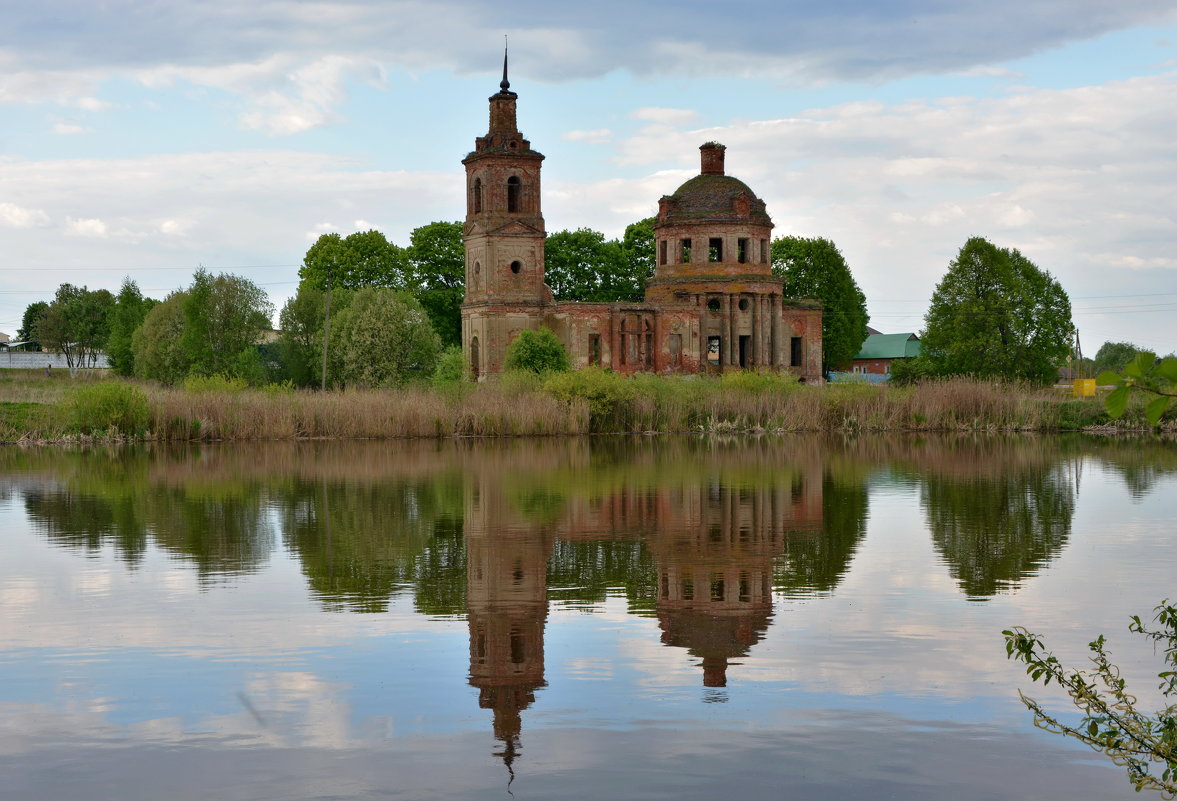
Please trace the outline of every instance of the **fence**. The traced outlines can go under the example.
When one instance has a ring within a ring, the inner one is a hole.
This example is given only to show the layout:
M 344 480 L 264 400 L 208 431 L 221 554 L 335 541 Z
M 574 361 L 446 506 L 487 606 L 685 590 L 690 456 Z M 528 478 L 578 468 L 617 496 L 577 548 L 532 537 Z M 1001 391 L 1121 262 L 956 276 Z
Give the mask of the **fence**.
M 43 369 L 49 364 L 55 369 L 69 369 L 64 354 L 23 351 L 0 348 L 0 369 Z M 109 364 L 106 354 L 100 353 L 93 367 L 98 368 L 109 368 Z

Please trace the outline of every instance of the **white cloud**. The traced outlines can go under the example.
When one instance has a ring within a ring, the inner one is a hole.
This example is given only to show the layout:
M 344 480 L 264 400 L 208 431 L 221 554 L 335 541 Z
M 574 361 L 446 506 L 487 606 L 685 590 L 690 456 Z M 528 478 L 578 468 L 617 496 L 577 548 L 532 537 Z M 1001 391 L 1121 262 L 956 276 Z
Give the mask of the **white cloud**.
M 50 217 L 42 209 L 27 209 L 12 203 L 0 203 L 0 224 L 14 228 L 28 228 L 43 227 L 50 224 Z
M 692 123 L 699 118 L 698 112 L 691 109 L 668 108 L 662 107 L 642 107 L 630 112 L 630 118 L 667 126 L 684 125 Z
M 80 236 L 103 238 L 107 237 L 107 224 L 100 219 L 95 218 L 79 219 L 68 218 L 67 223 L 67 228 L 69 233 Z
M 52 129 L 54 134 L 61 135 L 76 135 L 86 133 L 89 129 L 75 123 L 59 122 L 54 124 Z

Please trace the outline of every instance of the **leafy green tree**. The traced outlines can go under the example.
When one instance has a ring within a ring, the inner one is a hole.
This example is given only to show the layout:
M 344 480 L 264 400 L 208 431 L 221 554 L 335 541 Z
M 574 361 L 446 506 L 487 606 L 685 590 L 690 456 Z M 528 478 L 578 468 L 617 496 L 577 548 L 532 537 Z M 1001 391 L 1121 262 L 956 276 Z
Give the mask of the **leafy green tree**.
M 655 271 L 655 241 L 654 224 L 657 218 L 649 217 L 628 225 L 625 230 L 621 244 L 630 274 L 637 282 L 640 292 L 622 300 L 640 301 L 647 282 Z
M 325 292 L 305 282 L 300 284 L 295 295 L 285 303 L 279 315 L 279 325 L 281 330 L 280 347 L 280 359 L 285 376 L 298 386 L 313 386 L 320 382 L 325 308 Z M 353 290 L 335 289 L 332 293 L 332 308 L 335 315 L 346 308 L 354 294 Z
M 17 339 L 21 341 L 27 341 L 33 339 L 36 328 L 36 325 L 48 310 L 49 304 L 44 301 L 36 301 L 28 306 L 23 314 L 21 326 L 17 333 Z
M 198 375 L 239 375 L 245 351 L 253 351 L 259 342 L 263 331 L 269 328 L 273 307 L 263 290 L 252 282 L 242 277 L 223 273 L 215 276 L 201 268 L 195 273 L 192 285 L 187 291 L 183 301 L 184 329 L 180 344 L 189 362 L 188 373 Z
M 143 322 L 151 308 L 159 302 L 142 296 L 136 283 L 129 278 L 125 278 L 110 314 L 110 331 L 106 350 L 112 370 L 118 375 L 129 376 L 134 374 L 134 357 L 132 343 L 133 333 Z
M 1096 374 L 1111 371 L 1120 371 L 1140 353 L 1142 349 L 1130 343 L 1124 342 L 1115 342 L 1107 341 L 1100 348 L 1095 355 L 1093 368 Z
M 606 240 L 602 233 L 585 228 L 574 231 L 561 231 L 548 235 L 545 242 L 545 279 L 557 300 L 608 302 L 641 300 L 643 291 L 643 279 L 635 274 L 622 244 L 614 240 Z
M 411 380 L 428 378 L 434 371 L 440 349 L 440 341 L 420 303 L 409 294 L 381 287 L 366 287 L 356 292 L 349 306 L 339 314 L 331 329 L 331 357 L 329 369 L 334 380 L 345 384 L 371 387 L 394 386 Z
M 935 291 L 925 319 L 921 356 L 938 375 L 966 374 L 984 378 L 998 378 L 1046 383 L 1052 382 L 1070 349 L 1073 328 L 1069 298 L 1059 283 L 1015 249 L 1000 249 L 982 237 L 972 237 L 964 244 Z
M 60 352 L 65 356 L 70 369 L 89 367 L 95 364 L 98 356 L 106 346 L 110 331 L 110 312 L 114 305 L 114 298 L 109 291 L 102 289 L 91 291 L 84 287 L 78 287 L 65 283 L 58 288 L 54 300 L 35 326 L 35 338 L 44 347 Z
M 546 328 L 542 328 L 535 330 L 524 330 L 508 345 L 504 362 L 505 369 L 512 370 L 529 371 L 534 373 L 565 372 L 570 369 L 569 361 L 564 346 L 552 331 Z
M 1127 691 L 1120 669 L 1112 662 L 1102 634 L 1089 644 L 1093 669 L 1069 670 L 1046 648 L 1039 636 L 1020 626 L 1004 631 L 1007 657 L 1025 663 L 1027 673 L 1033 681 L 1054 682 L 1065 690 L 1083 716 L 1076 724 L 1066 724 L 1045 710 L 1038 702 L 1019 691 L 1020 699 L 1034 715 L 1034 723 L 1038 728 L 1073 738 L 1110 757 L 1114 763 L 1126 768 L 1129 780 L 1137 790 L 1147 789 L 1160 791 L 1165 798 L 1177 798 L 1177 702 L 1152 714 L 1137 709 L 1138 698 Z M 1165 601 L 1156 607 L 1154 620 L 1160 627 L 1150 628 L 1134 615 L 1128 631 L 1143 635 L 1164 649 L 1165 669 L 1158 673 L 1160 694 L 1167 699 L 1177 694 L 1177 608 Z
M 464 295 L 465 267 L 465 253 L 463 239 L 463 224 L 459 222 L 435 222 L 414 229 L 411 233 L 407 255 L 412 277 L 412 291 L 427 313 L 444 346 L 459 345 L 461 340 L 461 305 Z
M 371 230 L 342 237 L 336 233 L 323 235 L 308 249 L 299 272 L 300 279 L 318 289 L 325 289 L 329 283 L 334 288 L 357 289 L 368 286 L 376 286 L 407 290 L 412 284 L 409 264 L 405 250 L 389 242 L 381 232 Z
M 772 272 L 785 280 L 784 292 L 787 296 L 818 299 L 823 305 L 822 343 L 823 371 L 846 368 L 860 349 L 867 336 L 866 326 L 868 319 L 865 296 L 854 279 L 842 255 L 834 243 L 828 239 L 788 236 L 775 239 L 771 244 Z
M 187 377 L 190 361 L 180 345 L 185 326 L 184 307 L 187 292 L 179 291 L 171 294 L 162 302 L 152 307 L 145 317 L 143 323 L 132 333 L 132 350 L 135 375 L 167 384 L 175 384 Z

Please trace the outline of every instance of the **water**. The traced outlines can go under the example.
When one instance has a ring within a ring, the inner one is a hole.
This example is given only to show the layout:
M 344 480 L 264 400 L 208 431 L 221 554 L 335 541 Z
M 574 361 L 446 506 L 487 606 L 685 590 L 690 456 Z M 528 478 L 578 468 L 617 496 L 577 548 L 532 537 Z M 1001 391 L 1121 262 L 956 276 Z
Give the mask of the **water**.
M 1098 799 L 1137 798 L 1121 771 L 1081 746 L 1034 729 L 1016 691 L 1031 688 L 1017 664 L 1006 661 L 1000 630 L 1018 623 L 1042 634 L 1065 662 L 1080 664 L 1088 641 L 1102 631 L 1147 709 L 1161 664 L 1125 625 L 1174 593 L 1177 447 L 1153 441 L 1007 437 L 787 438 L 728 440 L 663 438 L 425 443 L 281 443 L 87 452 L 5 449 L 0 462 L 0 798 L 27 799 L 672 799 Z M 1061 714 L 1070 708 L 1052 687 L 1031 692 Z

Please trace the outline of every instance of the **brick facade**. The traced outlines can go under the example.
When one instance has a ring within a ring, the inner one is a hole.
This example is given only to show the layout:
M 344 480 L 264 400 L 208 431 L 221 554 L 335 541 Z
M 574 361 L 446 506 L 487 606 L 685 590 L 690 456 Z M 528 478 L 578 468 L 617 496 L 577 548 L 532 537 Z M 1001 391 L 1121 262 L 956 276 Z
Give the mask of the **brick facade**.
M 724 146 L 709 142 L 701 147 L 701 174 L 660 200 L 655 230 L 655 271 L 641 303 L 556 302 L 544 280 L 544 223 L 541 207 L 540 175 L 543 158 L 517 130 L 515 94 L 504 76 L 500 91 L 490 98 L 490 128 L 466 158 L 467 212 L 464 235 L 466 254 L 466 294 L 462 309 L 462 348 L 477 380 L 501 372 L 507 347 L 521 330 L 548 327 L 563 341 L 574 368 L 597 364 L 622 372 L 694 373 L 744 369 L 784 369 L 816 382 L 821 378 L 821 307 L 817 302 L 785 298 L 782 280 L 771 274 L 769 247 L 773 225 L 762 202 L 738 179 L 724 175 Z

